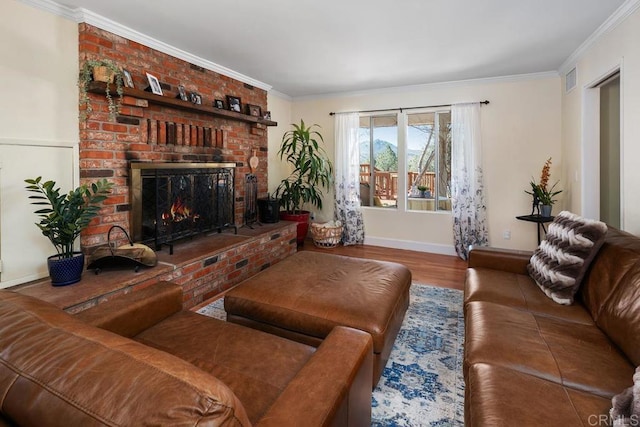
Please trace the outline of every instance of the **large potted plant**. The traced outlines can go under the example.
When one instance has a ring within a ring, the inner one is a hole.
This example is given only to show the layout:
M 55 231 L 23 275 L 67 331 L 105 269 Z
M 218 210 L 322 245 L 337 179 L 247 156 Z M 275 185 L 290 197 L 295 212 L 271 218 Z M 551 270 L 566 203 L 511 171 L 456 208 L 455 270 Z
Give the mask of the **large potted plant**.
M 322 188 L 329 189 L 333 178 L 333 167 L 321 143 L 324 143 L 322 136 L 314 127 L 320 127 L 316 125 L 306 127 L 302 119 L 300 125 L 292 124 L 293 129 L 284 133 L 278 155 L 281 160 L 285 160 L 294 168 L 289 176 L 282 180 L 276 191 L 276 198 L 280 198 L 280 205 L 283 209 L 280 213 L 280 219 L 298 222 L 297 233 L 297 241 L 299 245 L 303 244 L 308 231 L 310 211 L 303 210 L 303 205 L 308 204 L 322 210 Z
M 57 254 L 50 256 L 47 261 L 50 277 L 54 286 L 63 286 L 78 282 L 80 280 L 84 265 L 84 255 L 80 252 L 74 252 L 73 248 L 75 240 L 97 214 L 100 208 L 99 203 L 105 200 L 114 184 L 104 179 L 90 185 L 82 185 L 66 194 L 62 194 L 54 181 L 42 182 L 42 177 L 24 180 L 28 185 L 25 189 L 34 194 L 28 197 L 33 200 L 31 204 L 45 206 L 35 211 L 40 218 L 40 222 L 36 224 L 44 236 L 48 238 L 57 250 Z
M 80 106 L 86 107 L 81 113 L 81 119 L 85 120 L 92 113 L 93 109 L 88 94 L 88 88 L 91 81 L 100 81 L 106 83 L 105 95 L 108 103 L 109 118 L 112 122 L 119 113 L 123 95 L 123 72 L 113 61 L 105 59 L 87 59 L 83 64 L 80 70 L 80 74 L 78 84 L 80 91 Z M 111 85 L 115 83 L 115 92 L 119 98 L 116 102 L 111 93 Z

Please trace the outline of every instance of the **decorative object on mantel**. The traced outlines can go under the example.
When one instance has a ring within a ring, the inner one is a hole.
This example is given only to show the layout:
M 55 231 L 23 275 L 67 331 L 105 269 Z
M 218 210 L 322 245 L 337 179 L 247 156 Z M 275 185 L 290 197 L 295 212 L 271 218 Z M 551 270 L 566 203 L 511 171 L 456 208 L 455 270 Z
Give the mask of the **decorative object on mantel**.
M 543 217 L 551 217 L 552 205 L 556 202 L 555 196 L 562 192 L 562 190 L 554 190 L 559 181 L 556 181 L 549 189 L 548 184 L 550 176 L 550 169 L 552 162 L 552 158 L 548 158 L 544 165 L 541 172 L 540 183 L 536 184 L 534 178 L 530 183 L 531 187 L 531 191 L 524 190 L 526 193 L 532 195 L 533 199 L 532 206 L 532 216 L 536 210 Z
M 282 180 L 276 191 L 276 198 L 280 198 L 280 205 L 285 210 L 280 212 L 280 219 L 298 222 L 297 233 L 297 239 L 298 245 L 302 245 L 308 232 L 310 211 L 302 210 L 304 203 L 308 203 L 322 210 L 322 199 L 323 195 L 321 188 L 329 189 L 332 183 L 333 167 L 325 151 L 320 144 L 324 139 L 319 132 L 311 129 L 319 126 L 315 124 L 307 127 L 302 119 L 299 125 L 293 124 L 293 130 L 289 130 L 283 135 L 281 146 L 277 154 L 281 160 L 285 160 L 294 168 L 290 176 Z
M 214 107 L 220 109 L 224 109 L 224 101 L 219 99 L 216 99 L 213 104 Z
M 42 177 L 34 179 L 26 179 L 26 189 L 35 195 L 29 196 L 32 204 L 46 206 L 34 212 L 40 217 L 40 222 L 35 224 L 55 247 L 59 254 L 48 257 L 48 267 L 53 286 L 61 286 L 73 284 L 79 281 L 84 267 L 84 255 L 80 252 L 74 252 L 73 246 L 76 239 L 98 213 L 100 209 L 99 203 L 105 200 L 114 184 L 104 179 L 89 185 L 82 185 L 65 195 L 60 193 L 60 188 L 56 188 L 55 181 L 42 182 Z
M 195 92 L 191 92 L 193 93 L 190 93 L 190 99 L 193 104 L 198 105 L 202 105 L 202 99 L 201 95 Z
M 109 230 L 107 236 L 107 245 L 99 247 L 89 256 L 87 269 L 93 269 L 96 275 L 100 273 L 103 268 L 119 268 L 126 267 L 133 268 L 136 273 L 141 266 L 152 267 L 157 265 L 157 255 L 151 248 L 146 245 L 139 243 L 134 243 L 125 229 L 117 225 L 113 225 Z M 117 247 L 111 236 L 114 229 L 119 229 L 126 237 L 128 243 Z
M 123 76 L 123 82 L 125 87 L 134 88 L 135 88 L 131 73 L 127 70 L 123 68 L 122 70 Z
M 90 82 L 93 81 L 105 83 L 105 94 L 108 102 L 109 118 L 112 122 L 119 113 L 123 97 L 123 86 L 124 84 L 123 73 L 115 63 L 109 60 L 86 59 L 81 68 L 78 83 L 80 94 L 80 106 L 86 107 L 80 114 L 80 119 L 84 121 L 90 116 L 93 110 L 90 100 L 87 94 Z M 111 84 L 115 84 L 117 94 L 120 99 L 116 102 L 114 101 L 111 93 Z
M 263 119 L 267 120 L 271 120 L 271 112 L 269 111 L 265 111 L 263 115 Z
M 226 95 L 227 101 L 228 110 L 240 113 L 242 112 L 241 103 L 241 98 L 234 96 L 230 95 Z
M 247 114 L 256 117 L 262 117 L 261 108 L 260 106 L 250 104 L 246 104 Z
M 177 97 L 183 101 L 189 101 L 189 99 L 187 95 L 185 87 L 183 85 L 179 85 L 178 88 L 178 93 Z
M 149 84 L 148 90 L 149 90 L 154 94 L 163 96 L 163 93 L 159 80 L 154 76 L 148 73 L 146 73 L 146 74 Z

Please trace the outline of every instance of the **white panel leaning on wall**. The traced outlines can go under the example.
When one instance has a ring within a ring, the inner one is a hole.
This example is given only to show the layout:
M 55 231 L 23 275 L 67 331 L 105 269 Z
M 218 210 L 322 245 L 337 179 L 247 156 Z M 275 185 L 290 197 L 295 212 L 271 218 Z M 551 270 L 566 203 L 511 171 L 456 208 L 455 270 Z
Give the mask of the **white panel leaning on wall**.
M 37 217 L 34 213 L 36 207 L 30 204 L 29 195 L 25 188 L 25 179 L 41 176 L 47 180 L 54 180 L 65 192 L 71 190 L 77 181 L 77 145 L 73 143 L 62 145 L 58 142 L 49 142 L 0 139 L 0 288 L 5 288 L 47 276 L 47 257 L 54 254 L 55 250 L 49 241 L 36 226 Z

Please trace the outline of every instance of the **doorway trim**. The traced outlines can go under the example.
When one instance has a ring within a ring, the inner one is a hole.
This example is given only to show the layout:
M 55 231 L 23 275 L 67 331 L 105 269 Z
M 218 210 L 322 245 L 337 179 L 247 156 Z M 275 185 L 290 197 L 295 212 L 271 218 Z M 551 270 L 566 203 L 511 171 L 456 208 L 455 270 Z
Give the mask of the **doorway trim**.
M 588 218 L 600 219 L 600 152 L 600 87 L 615 74 L 619 74 L 620 82 L 620 200 L 620 220 L 621 228 L 625 229 L 624 214 L 624 175 L 623 164 L 624 152 L 623 113 L 624 75 L 623 60 L 621 57 L 620 62 L 584 86 L 583 91 L 582 128 L 581 209 L 582 215 Z M 598 173 L 589 173 L 589 171 L 598 171 Z

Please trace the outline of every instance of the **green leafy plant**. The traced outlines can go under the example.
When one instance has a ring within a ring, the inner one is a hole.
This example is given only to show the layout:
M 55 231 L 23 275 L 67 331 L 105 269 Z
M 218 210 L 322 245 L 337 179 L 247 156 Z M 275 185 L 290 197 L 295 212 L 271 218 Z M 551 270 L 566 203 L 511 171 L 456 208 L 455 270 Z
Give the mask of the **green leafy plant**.
M 536 183 L 534 179 L 530 182 L 531 187 L 531 191 L 524 191 L 528 194 L 532 195 L 534 198 L 534 205 L 536 200 L 543 205 L 552 205 L 556 202 L 555 196 L 561 193 L 563 190 L 555 190 L 558 181 L 548 188 L 548 182 L 550 177 L 551 157 L 545 163 L 542 169 L 541 174 L 540 183 Z
M 111 93 L 111 84 L 107 83 L 105 93 L 108 104 L 109 114 L 109 118 L 112 122 L 119 113 L 123 97 L 123 75 L 122 71 L 115 63 L 110 60 L 105 59 L 101 60 L 91 59 L 87 59 L 83 64 L 81 68 L 78 84 L 80 91 L 80 106 L 85 106 L 80 115 L 81 120 L 86 120 L 93 110 L 87 91 L 91 81 L 94 81 L 94 69 L 97 67 L 106 67 L 108 74 L 113 76 L 113 85 L 115 83 L 116 93 L 120 99 L 115 102 Z
M 42 182 L 42 177 L 32 179 L 26 179 L 26 189 L 35 195 L 29 196 L 33 205 L 39 205 L 48 206 L 34 211 L 40 218 L 40 222 L 35 224 L 41 231 L 53 244 L 61 258 L 71 258 L 73 254 L 73 245 L 76 239 L 96 215 L 100 209 L 99 203 L 105 200 L 114 184 L 104 179 L 90 185 L 83 185 L 71 191 L 67 194 L 61 194 L 60 188 L 56 188 L 55 181 Z
M 333 180 L 333 167 L 320 143 L 324 143 L 322 136 L 317 130 L 312 130 L 319 125 L 306 126 L 302 119 L 300 125 L 292 124 L 293 129 L 283 134 L 282 143 L 277 155 L 281 160 L 285 160 L 294 168 L 288 178 L 282 180 L 276 191 L 276 197 L 280 198 L 280 205 L 287 211 L 292 213 L 301 212 L 304 203 L 309 203 L 321 210 L 323 194 L 321 188 L 329 188 Z
M 418 185 L 417 188 L 420 191 L 427 191 L 431 189 L 427 186 L 422 185 Z

